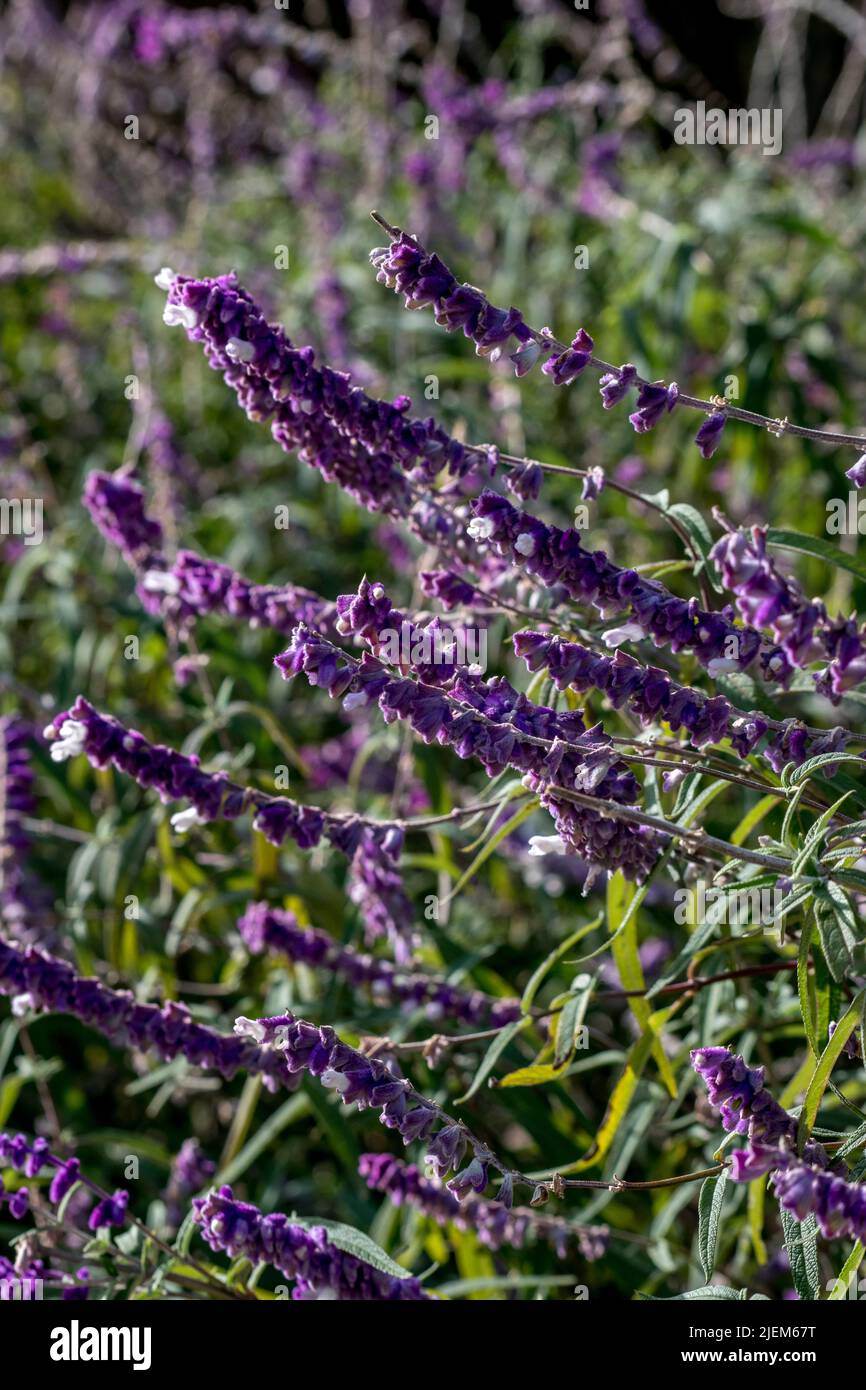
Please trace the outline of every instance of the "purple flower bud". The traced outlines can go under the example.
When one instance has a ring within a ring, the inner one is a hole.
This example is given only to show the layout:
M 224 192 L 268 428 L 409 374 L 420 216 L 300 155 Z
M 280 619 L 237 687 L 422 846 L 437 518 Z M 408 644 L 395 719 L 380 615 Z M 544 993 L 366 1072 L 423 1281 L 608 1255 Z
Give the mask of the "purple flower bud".
M 695 437 L 695 443 L 699 449 L 704 459 L 711 459 L 719 445 L 726 422 L 726 415 L 722 412 L 716 412 L 707 416 L 700 426 Z

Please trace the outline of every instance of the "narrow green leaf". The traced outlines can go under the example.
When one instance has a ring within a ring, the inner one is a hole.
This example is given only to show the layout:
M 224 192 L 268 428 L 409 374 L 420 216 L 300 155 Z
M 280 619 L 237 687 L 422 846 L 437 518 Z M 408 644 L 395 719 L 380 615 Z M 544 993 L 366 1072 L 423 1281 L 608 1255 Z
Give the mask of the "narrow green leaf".
M 798 1125 L 798 1146 L 801 1151 L 814 1125 L 824 1092 L 830 1079 L 832 1070 L 846 1043 L 859 1022 L 859 1013 L 865 990 L 861 990 L 839 1021 L 833 1034 L 816 1064 L 813 1076 L 808 1086 Z
M 706 1279 L 709 1281 L 714 1271 L 722 1211 L 729 1170 L 725 1169 L 721 1173 L 706 1179 L 702 1185 L 699 1200 L 699 1225 L 698 1240 L 699 1254 Z

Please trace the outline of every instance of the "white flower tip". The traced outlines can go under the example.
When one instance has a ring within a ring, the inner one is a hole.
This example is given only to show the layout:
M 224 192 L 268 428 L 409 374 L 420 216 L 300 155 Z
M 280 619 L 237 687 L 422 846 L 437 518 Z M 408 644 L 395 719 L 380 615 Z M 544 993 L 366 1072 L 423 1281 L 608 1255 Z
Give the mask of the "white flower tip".
M 151 570 L 145 573 L 142 580 L 142 587 L 149 592 L 160 592 L 171 595 L 178 595 L 181 585 L 178 577 L 169 571 Z
M 248 362 L 252 361 L 255 355 L 255 349 L 254 345 L 239 338 L 235 337 L 231 337 L 226 346 L 226 355 L 232 359 L 237 361 Z
M 520 554 L 527 557 L 532 555 L 535 551 L 536 545 L 535 538 L 529 533 L 520 533 L 517 538 L 514 544 L 515 550 Z
M 350 1083 L 348 1077 L 342 1073 L 328 1067 L 326 1070 L 322 1072 L 319 1079 L 322 1085 L 328 1088 L 334 1089 L 342 1095 L 348 1088 Z
M 615 648 L 627 641 L 636 641 L 644 639 L 647 634 L 641 625 L 635 622 L 627 622 L 621 626 L 610 630 L 601 636 L 604 643 L 608 648 Z
M 193 805 L 171 816 L 170 823 L 172 827 L 176 832 L 181 834 L 185 833 L 194 827 L 206 823 Z
M 528 852 L 531 857 L 538 857 L 551 853 L 556 854 L 565 853 L 566 849 L 565 843 L 559 835 L 535 836 L 530 838 Z
M 495 527 L 491 518 L 475 518 L 467 525 L 467 533 L 472 539 L 481 541 L 489 539 L 493 534 Z
M 185 305 L 168 303 L 163 312 L 163 321 L 169 326 L 175 326 L 179 325 L 189 330 L 194 329 L 198 324 L 198 315 L 193 309 Z
M 707 673 L 713 678 L 724 674 L 736 672 L 741 668 L 737 661 L 727 658 L 716 658 L 709 661 L 707 668 Z
M 346 695 L 343 701 L 343 708 L 348 711 L 365 706 L 368 702 L 367 695 L 363 692 L 353 692 Z
M 79 721 L 68 719 L 60 726 L 59 737 L 55 731 L 53 735 L 49 735 L 46 730 L 46 736 L 55 738 L 50 750 L 51 760 L 61 762 L 76 756 L 84 752 L 87 730 L 86 725 Z M 48 727 L 54 730 L 54 725 Z
M 158 287 L 166 292 L 170 290 L 176 278 L 176 274 L 170 267 L 162 267 L 159 272 L 154 278 L 154 282 Z
M 245 1016 L 240 1016 L 234 1022 L 233 1029 L 234 1033 L 243 1037 L 249 1037 L 259 1044 L 265 1040 L 265 1030 L 262 1024 Z
M 13 997 L 11 1007 L 13 1016 L 20 1018 L 25 1016 L 36 1007 L 34 999 L 30 993 L 23 993 Z

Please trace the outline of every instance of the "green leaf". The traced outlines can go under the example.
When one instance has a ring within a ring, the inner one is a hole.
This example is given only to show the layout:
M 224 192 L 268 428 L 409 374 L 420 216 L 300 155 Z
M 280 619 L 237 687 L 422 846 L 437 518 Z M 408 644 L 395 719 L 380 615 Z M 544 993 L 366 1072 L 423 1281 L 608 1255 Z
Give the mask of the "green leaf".
M 637 896 L 640 891 L 626 881 L 621 869 L 609 879 L 606 899 L 608 928 L 611 933 L 612 952 L 624 989 L 628 991 L 645 990 L 645 980 L 639 956 L 637 932 Z M 669 1061 L 660 1042 L 656 1041 L 653 1046 L 653 1056 L 665 1086 L 672 1098 L 677 1097 L 677 1084 Z M 641 1030 L 646 1027 L 652 1012 L 651 1006 L 644 997 L 633 995 L 628 1000 L 628 1005 Z
M 853 953 L 858 944 L 856 919 L 846 894 L 839 886 L 829 882 L 814 889 L 814 912 L 823 951 L 833 979 L 840 983 L 845 980 L 853 965 Z
M 725 1168 L 721 1173 L 707 1178 L 702 1185 L 699 1200 L 699 1225 L 698 1240 L 699 1254 L 706 1279 L 709 1281 L 714 1271 L 719 1232 L 725 1192 L 729 1172 Z
M 538 807 L 538 800 L 534 798 L 516 812 L 486 843 L 462 875 L 443 901 L 443 905 L 452 902 L 506 837 L 522 824 Z
M 499 1032 L 488 1048 L 467 1091 L 453 1103 L 464 1104 L 473 1097 L 491 1072 L 497 1060 L 517 1033 L 529 1026 L 531 1021 L 527 1015 L 511 1022 Z
M 609 1098 L 605 1114 L 594 1141 L 588 1152 L 581 1158 L 568 1166 L 558 1169 L 563 1174 L 579 1172 L 600 1162 L 608 1152 L 627 1114 L 636 1090 L 641 1073 L 652 1050 L 653 1043 L 661 1029 L 679 1004 L 675 1003 L 667 1008 L 652 1015 L 641 1035 L 632 1046 L 627 1056 L 625 1068 Z
M 801 1152 L 817 1117 L 823 1095 L 831 1076 L 831 1072 L 847 1041 L 858 1024 L 860 1006 L 866 990 L 861 990 L 845 1012 L 817 1063 L 807 1090 L 798 1125 L 798 1146 Z
M 603 915 L 599 913 L 592 921 L 577 929 L 551 951 L 534 971 L 524 991 L 521 1002 L 522 1008 L 525 1014 L 531 1009 L 538 991 L 545 977 L 557 962 L 573 946 L 581 939 L 601 925 Z
M 822 538 L 805 534 L 795 531 L 770 527 L 767 533 L 767 544 L 783 549 L 790 550 L 820 559 L 837 568 L 845 569 L 866 582 L 866 566 L 858 556 L 847 553 L 839 547 Z
M 814 1215 L 809 1215 L 802 1223 L 780 1206 L 780 1214 L 785 1244 L 789 1257 L 794 1285 L 802 1300 L 813 1301 L 818 1299 L 820 1286 L 820 1273 L 817 1246 L 817 1225 Z
M 796 787 L 808 780 L 812 774 L 829 765 L 856 764 L 860 766 L 861 771 L 866 770 L 863 757 L 854 754 L 840 753 L 819 754 L 794 769 L 789 778 L 789 785 Z
M 866 1249 L 862 1242 L 858 1241 L 853 1247 L 828 1295 L 828 1301 L 836 1301 L 843 1300 L 851 1296 L 851 1286 L 862 1262 Z M 854 1288 L 854 1297 L 858 1289 Z
M 338 1248 L 384 1273 L 401 1280 L 412 1277 L 410 1271 L 398 1264 L 374 1241 L 365 1233 L 350 1225 L 337 1221 L 325 1219 L 302 1219 L 292 1217 L 293 1224 L 311 1230 L 321 1227 L 325 1229 L 329 1241 Z
M 745 1301 L 748 1296 L 748 1290 L 738 1290 L 722 1285 L 709 1285 L 667 1298 L 662 1298 L 637 1292 L 636 1297 L 642 1301 L 708 1301 L 712 1300 L 723 1301 Z
M 677 519 L 682 527 L 687 533 L 696 551 L 701 557 L 701 563 L 695 567 L 696 574 L 705 573 L 716 593 L 723 593 L 724 589 L 718 577 L 715 566 L 711 564 L 709 558 L 713 543 L 713 536 L 701 513 L 689 504 L 679 502 L 667 507 L 666 514 Z
M 559 1014 L 554 1048 L 554 1067 L 560 1069 L 571 1061 L 575 1052 L 578 1038 L 595 982 L 595 977 L 589 977 L 585 985 L 574 990 L 565 1001 Z

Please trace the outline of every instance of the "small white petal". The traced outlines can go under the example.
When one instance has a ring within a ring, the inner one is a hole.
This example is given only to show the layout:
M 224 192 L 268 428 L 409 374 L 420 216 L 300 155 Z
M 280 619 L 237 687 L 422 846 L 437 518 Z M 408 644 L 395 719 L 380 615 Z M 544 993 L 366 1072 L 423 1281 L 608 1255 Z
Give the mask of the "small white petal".
M 233 1027 L 233 1031 L 240 1036 L 246 1036 L 251 1038 L 258 1043 L 264 1042 L 265 1036 L 265 1030 L 262 1024 L 256 1020 L 250 1019 L 244 1016 L 239 1016 L 235 1021 Z
M 160 592 L 171 595 L 175 595 L 179 593 L 181 586 L 179 579 L 171 571 L 150 570 L 145 573 L 142 580 L 142 587 L 149 592 Z
M 195 826 L 206 823 L 193 805 L 181 811 L 174 814 L 170 819 L 170 824 L 175 831 L 180 834 L 186 833 Z
M 349 1078 L 343 1074 L 333 1069 L 329 1068 L 322 1072 L 319 1078 L 321 1084 L 328 1088 L 336 1089 L 342 1095 L 348 1088 L 350 1084 Z
M 467 525 L 467 533 L 473 540 L 488 540 L 493 534 L 496 526 L 491 518 L 475 518 Z
M 171 269 L 164 266 L 154 278 L 154 282 L 158 287 L 166 292 L 170 290 L 176 278 L 176 273 Z
M 368 696 L 363 692 L 354 692 L 345 696 L 343 703 L 343 708 L 348 711 L 365 706 L 368 702 Z
M 536 542 L 534 537 L 529 533 L 520 533 L 516 539 L 514 547 L 517 552 L 522 555 L 528 557 L 534 554 L 536 547 Z
M 531 857 L 538 857 L 548 854 L 562 854 L 566 852 L 565 843 L 559 835 L 535 836 L 530 838 L 528 852 Z
M 34 999 L 30 993 L 23 993 L 13 997 L 11 1005 L 12 1014 L 16 1017 L 24 1017 L 36 1007 Z
M 647 634 L 641 625 L 635 622 L 627 622 L 621 626 L 610 630 L 601 636 L 605 645 L 610 648 L 615 648 L 625 641 L 636 641 L 644 639 Z
M 741 668 L 739 662 L 726 658 L 717 658 L 711 660 L 707 666 L 708 674 L 712 677 L 739 671 Z
M 182 326 L 189 330 L 194 329 L 198 324 L 198 315 L 194 310 L 184 305 L 167 303 L 163 312 L 163 321 L 169 326 Z
M 228 342 L 225 350 L 227 355 L 233 360 L 248 362 L 252 361 L 255 356 L 255 349 L 254 345 L 239 338 L 235 337 L 231 337 Z

